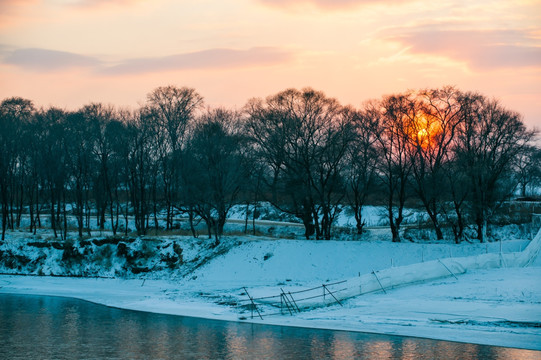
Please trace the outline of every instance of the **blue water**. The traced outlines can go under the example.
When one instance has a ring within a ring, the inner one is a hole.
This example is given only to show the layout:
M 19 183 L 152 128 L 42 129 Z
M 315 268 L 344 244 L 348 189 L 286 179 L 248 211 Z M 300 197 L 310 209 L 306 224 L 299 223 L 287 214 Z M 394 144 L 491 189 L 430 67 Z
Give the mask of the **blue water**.
M 0 294 L 0 359 L 323 359 L 541 359 L 541 352 L 413 338 L 360 333 L 250 324 L 165 315 L 116 309 L 68 298 Z

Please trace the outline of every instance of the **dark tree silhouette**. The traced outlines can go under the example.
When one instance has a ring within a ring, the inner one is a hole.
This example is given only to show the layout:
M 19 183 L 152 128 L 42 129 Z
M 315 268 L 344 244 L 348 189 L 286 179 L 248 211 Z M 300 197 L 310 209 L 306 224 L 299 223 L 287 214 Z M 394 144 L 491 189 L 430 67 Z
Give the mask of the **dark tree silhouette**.
M 33 103 L 29 100 L 18 97 L 12 97 L 1 101 L 0 107 L 0 185 L 2 212 L 2 242 L 5 238 L 5 232 L 8 226 L 13 229 L 14 225 L 14 205 L 16 192 L 20 186 L 21 179 L 17 179 L 19 167 L 20 155 L 24 140 L 22 136 L 24 125 L 29 122 L 34 110 Z
M 326 97 L 324 93 L 308 88 L 301 90 L 289 89 L 263 100 L 254 99 L 247 106 L 246 110 L 250 117 L 248 130 L 262 161 L 268 167 L 266 184 L 270 187 L 271 196 L 269 200 L 277 207 L 286 212 L 293 214 L 304 222 L 306 239 L 315 234 L 317 239 L 331 238 L 331 227 L 341 201 L 345 193 L 345 186 L 341 176 L 345 163 L 346 152 L 353 138 L 352 112 L 344 110 L 336 99 Z
M 404 219 L 404 206 L 409 190 L 407 185 L 410 178 L 412 167 L 412 162 L 408 152 L 409 139 L 408 126 L 409 121 L 419 116 L 420 111 L 411 93 L 387 96 L 380 103 L 373 104 L 379 108 L 370 110 L 370 113 L 378 117 L 380 130 L 377 134 L 377 147 L 381 157 L 378 169 L 379 178 L 383 185 L 386 201 L 386 206 L 393 242 L 401 242 L 400 227 Z
M 166 208 L 166 229 L 170 229 L 172 225 L 174 207 L 178 205 L 179 189 L 177 168 L 179 168 L 180 152 L 185 144 L 185 140 L 189 126 L 194 120 L 196 113 L 203 105 L 203 97 L 197 93 L 195 89 L 186 87 L 165 86 L 157 88 L 147 95 L 147 110 L 157 126 L 156 141 L 158 148 L 158 154 Z
M 228 212 L 236 202 L 239 193 L 247 181 L 249 170 L 243 151 L 246 138 L 237 130 L 241 128 L 239 114 L 233 111 L 222 109 L 208 110 L 196 125 L 183 156 L 184 167 L 183 176 L 187 179 L 184 183 L 188 187 L 184 190 L 189 193 L 196 213 L 206 222 L 210 239 L 214 232 L 216 247 L 219 243 L 227 217 Z
M 377 116 L 373 116 L 368 112 L 374 107 L 369 107 L 356 113 L 354 117 L 355 132 L 355 136 L 348 150 L 345 177 L 347 185 L 347 202 L 353 212 L 356 223 L 357 234 L 361 235 L 366 224 L 362 214 L 362 210 L 366 202 L 368 197 L 375 189 L 377 165 L 379 161 L 379 155 L 375 145 L 378 134 L 378 130 Z
M 417 105 L 420 110 L 415 112 L 415 117 L 407 119 L 409 145 L 408 149 L 412 164 L 412 181 L 414 189 L 433 225 L 438 240 L 443 240 L 443 234 L 440 223 L 440 218 L 445 206 L 445 202 L 448 192 L 443 189 L 448 185 L 445 181 L 444 168 L 448 159 L 449 150 L 460 125 L 459 113 L 460 109 L 457 98 L 460 94 L 454 87 L 447 87 L 440 89 L 422 90 L 416 95 Z
M 462 124 L 457 139 L 456 151 L 458 162 L 468 178 L 471 186 L 470 198 L 471 210 L 477 229 L 477 237 L 479 241 L 485 242 L 488 222 L 494 211 L 511 193 L 515 186 L 512 180 L 512 167 L 517 155 L 523 152 L 535 135 L 534 131 L 527 130 L 519 114 L 506 109 L 497 100 L 490 100 L 480 94 L 470 93 L 465 93 L 459 99 L 461 107 L 461 120 Z

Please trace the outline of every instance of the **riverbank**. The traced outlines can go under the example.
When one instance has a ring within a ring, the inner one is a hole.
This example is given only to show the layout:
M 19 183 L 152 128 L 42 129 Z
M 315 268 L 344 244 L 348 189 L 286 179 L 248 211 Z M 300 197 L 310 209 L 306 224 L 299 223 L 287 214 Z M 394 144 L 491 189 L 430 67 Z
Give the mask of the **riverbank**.
M 374 293 L 346 301 L 343 307 L 336 305 L 304 312 L 293 316 L 287 315 L 240 320 L 239 309 L 218 304 L 211 295 L 212 291 L 201 296 L 200 289 L 192 284 L 181 284 L 164 280 L 134 280 L 15 276 L 0 276 L 0 293 L 43 295 L 72 297 L 108 306 L 134 310 L 224 320 L 366 332 L 411 336 L 481 344 L 541 350 L 541 308 L 539 301 L 541 294 L 539 283 L 541 276 L 541 267 L 481 271 L 460 276 L 458 281 L 453 278 L 391 290 L 386 293 Z M 239 293 L 241 289 L 231 288 L 232 293 Z M 221 287 L 216 283 L 215 289 Z
M 234 306 L 236 300 L 246 298 L 243 287 L 248 287 L 249 291 L 261 294 L 300 289 L 350 276 L 355 269 L 364 274 L 375 266 L 415 263 L 417 257 L 423 258 L 440 257 L 451 252 L 456 256 L 486 252 L 500 244 L 465 244 L 459 247 L 448 244 L 395 244 L 387 242 L 315 242 L 280 240 L 259 240 L 242 242 L 191 272 L 189 276 L 163 276 L 159 279 L 142 278 L 132 279 L 118 279 L 0 275 L 0 293 L 61 296 L 72 297 L 118 308 L 212 319 L 402 335 L 489 345 L 541 350 L 541 262 L 539 258 L 529 267 L 480 270 L 461 275 L 456 279 L 452 277 L 360 296 L 346 301 L 341 306 L 337 304 L 291 315 L 277 315 L 251 319 L 250 312 Z M 515 241 L 501 244 L 504 251 L 520 251 L 528 242 Z

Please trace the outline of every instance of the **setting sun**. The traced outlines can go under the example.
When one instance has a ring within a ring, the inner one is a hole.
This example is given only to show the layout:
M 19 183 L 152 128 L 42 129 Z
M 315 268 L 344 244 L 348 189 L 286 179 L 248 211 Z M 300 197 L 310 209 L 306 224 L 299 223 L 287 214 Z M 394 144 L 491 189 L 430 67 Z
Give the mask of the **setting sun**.
M 441 121 L 437 118 L 428 114 L 418 115 L 412 122 L 411 129 L 409 132 L 410 136 L 413 141 L 415 146 L 418 146 L 425 149 L 437 142 L 437 137 L 442 131 Z
M 423 144 L 427 141 L 428 141 L 429 134 L 427 130 L 426 129 L 422 129 L 420 130 L 419 130 L 417 135 L 418 141 L 422 144 Z

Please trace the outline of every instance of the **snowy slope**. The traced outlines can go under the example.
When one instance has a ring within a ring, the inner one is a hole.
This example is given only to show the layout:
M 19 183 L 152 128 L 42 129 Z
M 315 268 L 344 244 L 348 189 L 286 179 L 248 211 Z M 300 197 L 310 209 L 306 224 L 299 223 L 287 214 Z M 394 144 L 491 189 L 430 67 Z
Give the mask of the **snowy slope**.
M 307 284 L 341 280 L 376 270 L 412 264 L 437 259 L 499 252 L 501 246 L 497 243 L 481 244 L 437 244 L 395 243 L 383 241 L 364 242 L 322 241 L 282 240 L 249 240 L 242 243 L 198 270 L 194 274 L 199 282 L 216 283 L 234 282 L 248 286 L 263 284 L 269 285 L 290 280 L 299 283 Z M 527 245 L 529 241 L 510 241 L 504 243 L 502 248 L 505 253 L 519 251 Z
M 99 240 L 78 248 L 80 252 L 89 251 L 89 259 L 99 259 L 110 268 L 102 269 L 83 261 L 71 265 L 68 273 L 97 270 L 99 274 L 118 277 L 114 279 L 0 276 L 0 292 L 69 296 L 117 307 L 148 311 L 237 321 L 249 314 L 234 305 L 239 299 L 247 299 L 243 287 L 257 295 L 302 289 L 330 281 L 343 280 L 375 271 L 454 257 L 464 257 L 490 253 L 499 255 L 500 247 L 504 254 L 523 250 L 531 241 L 517 240 L 486 244 L 414 243 L 394 243 L 386 241 L 318 241 L 284 240 L 238 237 L 226 238 L 217 250 L 210 247 L 211 240 L 182 237 L 165 237 L 150 241 L 137 239 L 127 245 L 126 254 L 147 254 L 143 261 L 130 260 L 134 266 L 153 268 L 149 273 L 133 273 L 127 263 L 130 256 L 118 255 L 118 244 L 103 244 Z M 541 283 L 541 261 L 538 256 L 528 268 L 481 270 L 469 271 L 456 279 L 452 277 L 360 296 L 344 302 L 343 307 L 336 305 L 290 315 L 242 320 L 265 323 L 399 334 L 541 350 Z M 24 243 L 37 239 L 24 239 L 24 235 L 10 234 L 8 241 L 0 246 L 0 251 L 10 251 L 13 256 L 25 255 L 32 261 L 50 255 L 43 263 L 51 271 L 62 273 L 65 264 L 62 260 L 63 250 L 33 247 L 29 254 Z M 175 253 L 174 243 L 182 248 L 183 263 L 170 262 Z M 24 272 L 27 267 L 23 267 L 17 272 Z M 158 250 L 153 256 L 151 249 Z

